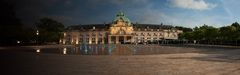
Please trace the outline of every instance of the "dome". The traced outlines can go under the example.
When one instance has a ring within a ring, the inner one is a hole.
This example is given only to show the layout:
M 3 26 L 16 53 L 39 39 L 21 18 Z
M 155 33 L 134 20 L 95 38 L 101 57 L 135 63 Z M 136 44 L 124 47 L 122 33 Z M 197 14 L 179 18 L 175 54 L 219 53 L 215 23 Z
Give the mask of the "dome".
M 124 16 L 124 13 L 122 12 L 118 12 L 116 16 Z
M 126 16 L 125 16 L 123 12 L 118 12 L 116 16 L 113 21 L 114 22 L 116 22 L 121 19 L 125 22 L 129 24 L 130 26 L 131 22 Z

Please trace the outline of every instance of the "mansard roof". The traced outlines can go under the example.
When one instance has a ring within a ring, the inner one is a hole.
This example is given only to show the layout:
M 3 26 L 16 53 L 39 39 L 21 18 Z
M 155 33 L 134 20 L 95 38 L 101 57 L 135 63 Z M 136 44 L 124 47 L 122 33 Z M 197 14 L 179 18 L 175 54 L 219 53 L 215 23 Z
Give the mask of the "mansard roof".
M 135 23 L 137 24 L 132 24 L 130 20 L 125 16 L 123 12 L 121 12 L 121 11 L 117 13 L 115 19 L 114 17 L 113 23 L 107 24 L 91 24 L 79 25 L 75 25 L 67 27 L 66 30 L 73 30 L 86 31 L 97 30 L 95 31 L 103 30 L 107 31 L 111 25 L 115 24 L 116 23 L 121 20 L 122 22 L 122 20 L 130 26 L 132 26 L 134 30 L 149 30 L 164 29 L 170 29 L 174 28 L 174 27 L 170 25 L 156 24 L 139 24 Z
M 105 30 L 105 31 L 109 29 L 110 25 L 111 24 L 86 24 L 82 25 L 75 25 L 69 26 L 65 29 L 68 30 L 73 30 L 86 31 L 93 30 L 93 26 L 95 29 L 96 30 Z M 135 31 L 136 30 L 143 30 L 148 29 L 146 30 L 153 29 L 170 29 L 175 28 L 173 26 L 169 25 L 155 24 L 132 24 Z
M 171 25 L 167 25 L 159 24 L 133 24 L 134 29 L 137 28 L 142 28 L 146 29 L 144 28 L 151 29 L 168 29 L 175 28 Z
M 65 29 L 68 30 L 82 30 L 83 31 L 93 29 L 94 26 L 95 30 L 107 30 L 108 29 L 110 24 L 87 24 L 83 25 L 79 24 L 81 25 L 75 25 L 69 26 Z

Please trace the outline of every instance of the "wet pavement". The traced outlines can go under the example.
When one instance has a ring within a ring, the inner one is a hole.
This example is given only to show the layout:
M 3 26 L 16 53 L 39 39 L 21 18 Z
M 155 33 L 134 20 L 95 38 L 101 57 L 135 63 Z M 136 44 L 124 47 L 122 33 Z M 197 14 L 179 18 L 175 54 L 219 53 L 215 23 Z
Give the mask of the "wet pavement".
M 207 47 L 171 46 L 147 45 L 81 45 L 79 46 L 72 46 L 60 47 L 48 48 L 44 47 L 40 48 L 25 47 L 3 48 L 0 49 L 0 62 L 2 70 L 0 71 L 3 75 L 7 74 L 8 75 L 238 75 L 240 72 L 240 49 L 236 48 L 211 47 Z

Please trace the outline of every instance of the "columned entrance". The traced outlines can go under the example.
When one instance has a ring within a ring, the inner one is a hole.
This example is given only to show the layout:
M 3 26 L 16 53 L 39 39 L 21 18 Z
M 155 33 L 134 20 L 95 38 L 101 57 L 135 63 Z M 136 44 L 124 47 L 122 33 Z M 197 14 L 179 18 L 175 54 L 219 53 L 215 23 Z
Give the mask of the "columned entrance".
M 111 43 L 114 44 L 121 44 L 132 43 L 133 37 L 132 39 L 132 35 L 109 35 L 108 38 L 108 43 L 111 44 Z
M 126 40 L 125 40 L 124 36 L 119 36 L 119 43 L 123 44 L 123 42 L 124 44 Z

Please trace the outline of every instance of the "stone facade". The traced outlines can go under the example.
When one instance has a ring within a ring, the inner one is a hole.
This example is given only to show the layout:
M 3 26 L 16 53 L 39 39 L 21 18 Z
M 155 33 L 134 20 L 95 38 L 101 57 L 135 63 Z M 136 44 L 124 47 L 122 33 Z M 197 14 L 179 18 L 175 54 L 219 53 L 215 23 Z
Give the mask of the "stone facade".
M 119 12 L 116 16 L 112 23 L 108 24 L 101 24 L 83 25 L 69 26 L 64 33 L 64 37 L 59 41 L 63 44 L 127 44 L 125 43 L 133 44 L 153 42 L 158 42 L 158 41 L 167 39 L 174 40 L 178 39 L 178 34 L 182 33 L 182 31 L 176 29 L 170 25 L 166 25 L 160 24 L 162 25 L 143 24 L 132 24 L 128 18 L 121 12 Z

